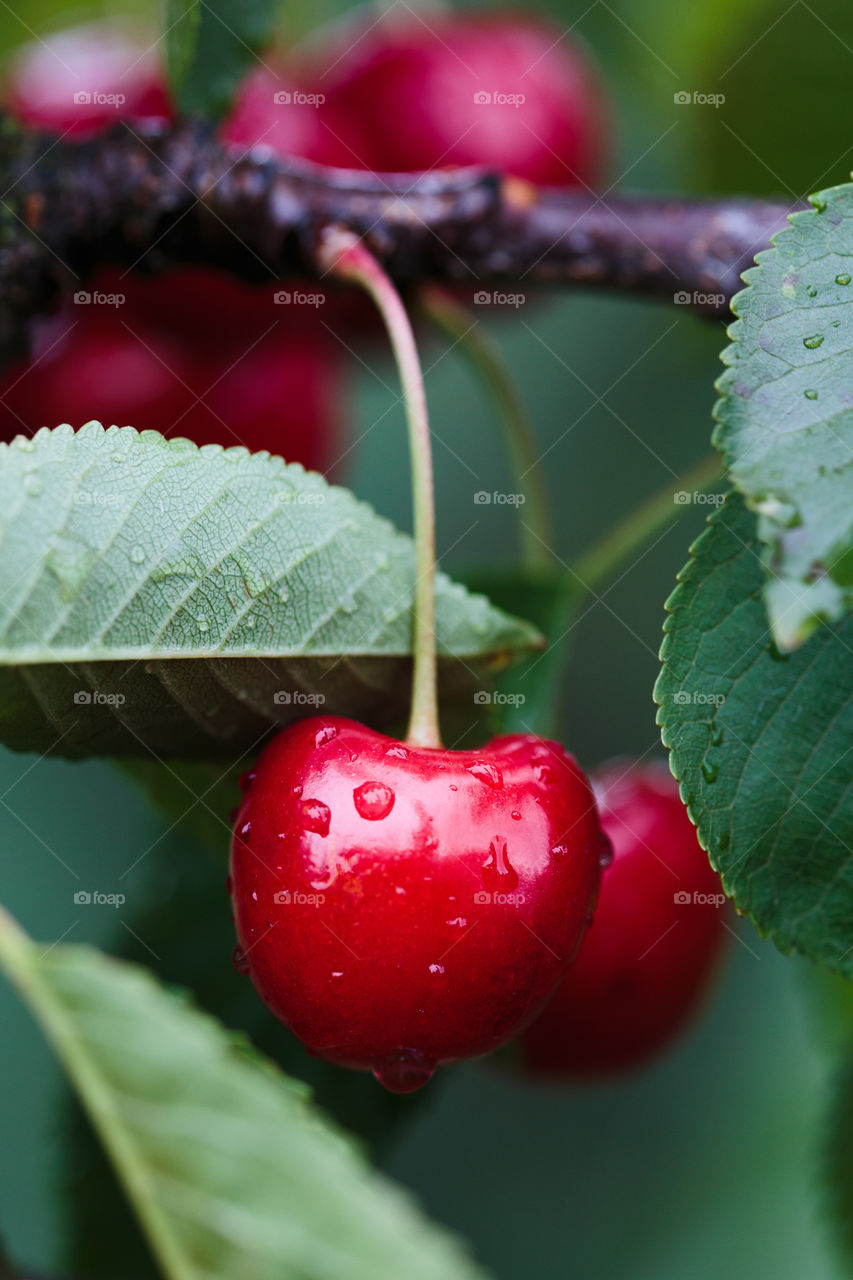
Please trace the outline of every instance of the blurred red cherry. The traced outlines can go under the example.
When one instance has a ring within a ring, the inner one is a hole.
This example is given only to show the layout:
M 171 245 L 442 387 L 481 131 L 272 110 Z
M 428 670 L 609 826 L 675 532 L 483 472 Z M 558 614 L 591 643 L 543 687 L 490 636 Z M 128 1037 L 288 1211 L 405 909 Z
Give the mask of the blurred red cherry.
M 343 413 L 343 349 L 320 320 L 323 290 L 283 286 L 279 281 L 252 287 L 214 270 L 186 267 L 146 277 L 141 270 L 100 267 L 73 298 L 63 298 L 55 314 L 36 323 L 32 358 L 3 371 L 0 381 L 0 434 L 2 438 L 67 421 L 76 427 L 91 419 L 155 429 L 168 436 L 185 435 L 199 443 L 242 444 L 253 450 L 263 449 L 326 472 L 338 457 Z M 113 23 L 74 26 L 22 50 L 13 68 L 6 97 L 13 111 L 27 124 L 77 137 L 102 129 L 122 118 L 160 117 L 169 109 L 154 51 Z M 222 137 L 244 147 L 257 142 L 319 160 L 321 133 L 314 108 L 292 100 L 296 91 L 292 82 L 261 67 L 245 84 Z M 298 299 L 320 299 L 320 306 Z
M 603 827 L 613 846 L 613 862 L 604 872 L 595 918 L 575 963 L 548 1004 L 518 1041 L 524 1068 L 532 1074 L 560 1077 L 597 1077 L 629 1070 L 664 1048 L 698 1009 L 728 937 L 725 895 L 678 794 L 678 787 L 665 764 L 633 764 L 615 760 L 592 777 Z
M 460 165 L 485 165 L 534 183 L 567 186 L 596 185 L 606 171 L 610 148 L 609 109 L 599 79 L 585 50 L 572 37 L 540 18 L 500 11 L 458 13 L 426 10 L 414 12 L 407 7 L 330 28 L 307 53 L 302 75 L 315 91 L 327 96 L 320 110 L 334 132 L 333 118 L 346 120 L 349 127 L 332 153 L 337 164 L 383 171 L 413 171 Z

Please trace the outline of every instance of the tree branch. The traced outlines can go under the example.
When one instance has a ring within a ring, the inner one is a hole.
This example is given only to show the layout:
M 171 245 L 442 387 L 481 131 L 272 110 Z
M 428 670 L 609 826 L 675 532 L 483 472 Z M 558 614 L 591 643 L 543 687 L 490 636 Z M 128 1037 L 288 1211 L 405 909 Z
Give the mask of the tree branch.
M 113 261 L 153 272 L 188 262 L 221 267 L 249 281 L 288 278 L 321 279 L 315 248 L 322 229 L 334 223 L 355 231 L 401 288 L 426 280 L 468 282 L 473 288 L 575 283 L 669 298 L 710 314 L 724 315 L 741 273 L 787 219 L 788 204 L 748 199 L 689 200 L 646 196 L 594 196 L 584 192 L 534 188 L 477 168 L 413 175 L 380 175 L 322 168 L 303 161 L 276 158 L 264 148 L 240 155 L 218 143 L 209 128 L 193 120 L 165 127 L 118 125 L 106 135 L 73 144 L 26 132 L 2 118 L 0 128 L 0 326 L 0 345 L 7 354 L 21 348 L 26 319 L 44 309 L 58 289 L 72 289 L 101 262 Z

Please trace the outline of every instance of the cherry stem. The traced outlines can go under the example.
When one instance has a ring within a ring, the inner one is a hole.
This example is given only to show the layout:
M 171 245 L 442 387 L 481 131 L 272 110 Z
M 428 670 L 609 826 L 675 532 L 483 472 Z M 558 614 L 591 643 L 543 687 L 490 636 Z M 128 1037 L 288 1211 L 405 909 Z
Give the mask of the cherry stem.
M 716 452 L 705 457 L 679 478 L 680 490 L 674 490 L 672 485 L 668 485 L 652 495 L 635 509 L 602 539 L 576 560 L 571 567 L 572 581 L 579 581 L 588 592 L 593 590 L 619 568 L 628 556 L 650 541 L 659 531 L 663 531 L 690 507 L 693 493 L 708 489 L 724 476 L 723 462 Z M 679 492 L 689 495 L 686 501 L 679 501 Z
M 429 423 L 422 371 L 411 323 L 397 290 L 373 254 L 351 231 L 333 225 L 322 232 L 317 257 L 323 270 L 362 286 L 372 297 L 385 323 L 401 380 L 410 447 L 413 494 L 413 526 L 415 546 L 415 579 L 413 609 L 413 675 L 410 717 L 406 740 L 412 745 L 435 748 L 441 746 L 438 712 L 435 618 L 435 533 L 434 486 Z
M 492 395 L 497 407 L 511 460 L 512 473 L 523 497 L 524 519 L 518 513 L 524 565 L 532 569 L 541 569 L 553 565 L 553 527 L 546 482 L 533 428 L 516 383 L 509 373 L 494 342 L 484 331 L 478 320 L 444 288 L 438 285 L 427 285 L 421 290 L 420 299 L 423 310 L 436 327 L 457 345 Z

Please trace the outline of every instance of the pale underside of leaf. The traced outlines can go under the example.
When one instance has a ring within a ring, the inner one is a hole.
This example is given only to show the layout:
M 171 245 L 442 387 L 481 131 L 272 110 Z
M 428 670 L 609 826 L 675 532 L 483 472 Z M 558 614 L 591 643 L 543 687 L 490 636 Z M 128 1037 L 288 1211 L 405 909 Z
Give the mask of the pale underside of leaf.
M 185 1000 L 161 988 L 147 972 L 85 948 L 53 947 L 42 955 L 4 914 L 0 917 L 0 963 L 41 1024 L 91 1116 L 168 1280 L 371 1280 L 484 1280 L 452 1237 L 430 1224 L 395 1186 L 372 1171 L 344 1137 L 310 1107 L 304 1091 Z
M 736 296 L 731 307 L 739 318 L 730 330 L 731 343 L 723 358 L 728 367 L 720 379 L 715 442 L 723 453 L 732 479 L 758 517 L 758 534 L 765 548 L 765 598 L 777 645 L 786 650 L 797 648 L 821 623 L 841 620 L 853 602 L 853 255 L 853 184 L 822 191 L 812 199 L 814 210 L 792 214 L 789 225 L 774 237 L 772 248 L 757 255 L 757 266 L 743 274 L 748 287 Z
M 267 454 L 166 440 L 156 433 L 89 425 L 76 433 L 66 426 L 0 446 L 0 741 L 15 748 L 78 755 L 154 750 L 161 755 L 206 755 L 250 749 L 272 727 L 320 710 L 366 719 L 380 727 L 403 720 L 408 700 L 414 560 L 411 541 L 347 491 Z M 515 654 L 538 644 L 535 630 L 440 575 L 436 589 L 441 697 L 477 717 L 473 693 Z

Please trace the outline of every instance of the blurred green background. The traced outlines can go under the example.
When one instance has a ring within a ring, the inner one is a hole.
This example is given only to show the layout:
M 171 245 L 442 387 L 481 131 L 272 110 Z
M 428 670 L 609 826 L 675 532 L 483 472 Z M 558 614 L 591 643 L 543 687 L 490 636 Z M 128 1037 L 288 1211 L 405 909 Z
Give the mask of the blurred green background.
M 832 1059 L 810 1010 L 811 971 L 781 956 L 744 925 L 706 1013 L 666 1059 L 625 1082 L 585 1089 L 533 1088 L 487 1062 L 454 1070 L 416 1099 L 387 1103 L 370 1081 L 358 1081 L 336 1105 L 342 1117 L 377 1144 L 381 1164 L 420 1195 L 431 1213 L 460 1230 L 501 1280 L 562 1276 L 598 1280 L 715 1280 L 723 1273 L 759 1280 L 832 1280 L 838 1272 L 821 1206 L 819 1140 Z M 619 186 L 657 190 L 748 190 L 794 198 L 849 177 L 853 12 L 838 0 L 779 9 L 763 1 L 708 0 L 694 12 L 662 0 L 556 1 L 542 8 L 592 46 L 617 105 Z M 186 827 L 169 830 L 135 785 L 106 764 L 68 765 L 3 754 L 0 758 L 0 897 L 29 931 L 45 941 L 90 942 L 154 966 L 169 981 L 197 980 L 202 1000 L 234 1023 L 244 1022 L 292 1071 L 313 1071 L 267 1016 L 227 967 L 228 907 L 224 892 L 225 832 L 218 863 Z M 688 316 L 681 307 L 578 293 L 487 321 L 533 412 L 557 515 L 559 552 L 567 561 L 605 532 L 625 510 L 665 484 L 675 491 L 686 468 L 706 454 L 723 325 Z M 101 1185 L 69 1108 L 60 1076 L 30 1020 L 5 987 L 0 992 L 3 1062 L 0 1228 L 12 1256 L 45 1273 L 69 1274 L 72 1237 L 95 1275 L 135 1275 L 121 1251 L 133 1243 L 103 1209 L 94 1231 L 77 1216 Z M 561 735 L 588 768 L 611 754 L 644 754 L 658 742 L 651 697 L 665 598 L 707 511 L 694 505 L 573 627 Z M 518 535 L 512 509 L 473 505 L 475 490 L 510 487 L 490 406 L 457 357 L 436 340 L 427 346 L 428 388 L 436 437 L 439 546 L 450 572 L 514 558 Z M 398 525 L 410 526 L 406 447 L 399 411 L 367 430 L 387 409 L 388 392 L 373 372 L 354 366 L 353 432 L 360 437 L 342 478 Z M 20 16 L 1 6 L 0 43 L 5 49 L 62 24 L 116 11 L 115 5 L 71 6 L 32 0 Z M 72 896 L 79 886 L 127 894 L 124 908 L 76 908 Z M 674 104 L 676 91 L 725 94 L 720 107 Z M 303 34 L 309 15 L 295 4 L 282 9 L 282 31 Z M 321 1098 L 335 1097 L 341 1077 L 314 1073 Z M 343 7 L 321 2 L 310 9 L 313 24 Z M 92 1235 L 101 1235 L 112 1264 L 99 1259 Z

